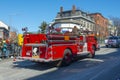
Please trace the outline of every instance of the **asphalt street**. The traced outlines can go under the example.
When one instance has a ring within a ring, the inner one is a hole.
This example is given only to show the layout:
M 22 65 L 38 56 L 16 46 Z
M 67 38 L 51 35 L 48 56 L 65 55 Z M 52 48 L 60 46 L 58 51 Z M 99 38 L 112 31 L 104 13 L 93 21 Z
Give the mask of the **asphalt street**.
M 55 67 L 50 63 L 51 64 L 40 64 L 29 61 L 23 61 L 21 60 L 13 61 L 13 59 L 9 59 L 1 60 L 0 63 L 0 80 L 120 80 L 120 48 L 106 48 L 102 46 L 101 50 L 96 52 L 96 54 L 95 58 L 92 59 L 88 58 L 80 59 L 74 62 L 69 66 L 65 67 L 59 67 L 61 68 Z

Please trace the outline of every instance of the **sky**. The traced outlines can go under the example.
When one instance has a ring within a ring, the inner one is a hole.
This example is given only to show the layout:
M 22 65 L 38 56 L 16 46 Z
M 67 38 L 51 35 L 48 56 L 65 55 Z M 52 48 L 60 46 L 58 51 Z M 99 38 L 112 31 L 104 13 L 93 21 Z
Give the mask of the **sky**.
M 119 11 L 120 5 L 120 0 L 0 0 L 0 21 L 2 21 L 6 24 L 12 27 L 10 28 L 19 32 L 17 33 L 22 33 L 22 28 L 24 27 L 28 27 L 28 29 L 30 32 L 34 32 L 39 30 L 38 26 L 40 26 L 43 21 L 46 21 L 48 23 L 52 22 L 52 21 L 56 16 L 59 11 L 60 11 L 60 7 L 63 6 L 64 9 L 62 10 L 71 10 L 73 5 L 75 5 L 77 9 L 83 10 L 83 11 L 91 13 L 95 13 L 97 12 L 101 13 L 104 17 L 109 18 L 111 16 L 116 17 L 120 17 L 120 9 Z

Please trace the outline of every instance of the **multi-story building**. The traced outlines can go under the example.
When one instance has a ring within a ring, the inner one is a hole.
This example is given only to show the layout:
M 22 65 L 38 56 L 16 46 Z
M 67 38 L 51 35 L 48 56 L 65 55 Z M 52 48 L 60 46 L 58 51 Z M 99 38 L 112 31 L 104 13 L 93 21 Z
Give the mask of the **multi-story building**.
M 115 35 L 115 30 L 116 32 L 114 25 L 113 26 L 113 22 L 114 21 L 110 20 L 108 22 L 108 29 L 109 35 Z
M 94 26 L 96 26 L 95 29 L 95 30 L 97 34 L 97 37 L 98 35 L 101 40 L 104 40 L 105 37 L 108 36 L 109 32 L 108 34 L 108 19 L 104 17 L 103 16 L 101 13 L 91 13 L 93 14 L 89 14 L 94 18 L 95 22 L 96 25 Z
M 80 28 L 78 29 L 87 30 L 93 33 L 95 30 L 95 25 L 94 18 L 89 15 L 88 13 L 78 9 L 76 9 L 76 8 L 73 4 L 72 10 L 70 10 L 64 11 L 62 6 L 61 8 L 60 6 L 60 12 L 58 12 L 56 18 L 53 20 L 56 22 L 63 21 L 64 22 L 68 22 L 66 21 L 71 22 L 69 21 L 73 22 L 72 21 L 82 24 L 78 27 Z M 60 24 L 62 26 L 66 26 L 67 23 L 62 24 L 64 23 Z M 69 25 L 69 26 L 73 28 L 73 25 Z
M 0 40 L 7 39 L 9 38 L 9 26 L 8 26 L 4 23 L 1 21 L 0 22 Z

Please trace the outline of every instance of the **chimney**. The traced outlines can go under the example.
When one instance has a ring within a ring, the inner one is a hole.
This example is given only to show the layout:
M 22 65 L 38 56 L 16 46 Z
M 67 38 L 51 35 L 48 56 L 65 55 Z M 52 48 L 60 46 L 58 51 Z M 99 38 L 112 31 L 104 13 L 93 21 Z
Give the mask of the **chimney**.
M 60 9 L 60 13 L 64 12 L 63 11 L 63 7 L 61 5 Z
M 76 6 L 74 4 L 72 7 L 72 13 L 74 14 L 76 10 Z
M 62 5 L 60 8 L 60 15 L 62 18 L 63 9 Z

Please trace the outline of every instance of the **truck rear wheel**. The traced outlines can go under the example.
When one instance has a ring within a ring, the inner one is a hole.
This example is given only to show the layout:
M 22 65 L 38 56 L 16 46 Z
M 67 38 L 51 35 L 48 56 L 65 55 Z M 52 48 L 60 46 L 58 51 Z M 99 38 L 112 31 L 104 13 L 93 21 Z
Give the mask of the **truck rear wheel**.
M 62 60 L 58 62 L 57 67 L 62 66 L 67 66 L 71 64 L 72 60 L 72 52 L 68 49 L 67 48 L 64 52 L 64 56 Z

